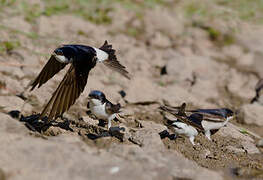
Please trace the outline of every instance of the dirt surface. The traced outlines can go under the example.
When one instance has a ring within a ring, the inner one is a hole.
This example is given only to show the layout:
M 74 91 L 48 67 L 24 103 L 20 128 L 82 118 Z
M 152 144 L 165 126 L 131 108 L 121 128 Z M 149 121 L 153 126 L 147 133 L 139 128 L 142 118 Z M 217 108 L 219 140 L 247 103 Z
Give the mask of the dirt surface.
M 66 179 L 206 179 L 263 179 L 263 147 L 257 143 L 263 136 L 263 105 L 259 102 L 249 104 L 255 95 L 255 86 L 259 79 L 263 77 L 263 34 L 262 15 L 263 5 L 261 1 L 215 1 L 203 0 L 198 3 L 194 1 L 163 0 L 151 1 L 110 1 L 106 0 L 98 1 L 68 0 L 28 1 L 18 0 L 16 1 L 0 1 L 0 144 L 0 180 L 13 179 L 36 179 L 36 177 Z M 69 111 L 50 125 L 42 127 L 36 119 L 66 72 L 67 67 L 40 88 L 33 91 L 27 89 L 27 84 L 36 77 L 54 49 L 62 44 L 76 43 L 100 47 L 106 39 L 117 51 L 118 60 L 126 66 L 132 77 L 130 81 L 100 64 L 90 72 L 88 83 L 83 93 Z M 212 136 L 212 141 L 208 141 L 201 132 L 197 137 L 194 147 L 187 138 L 179 137 L 174 138 L 165 125 L 166 118 L 173 119 L 173 117 L 160 111 L 159 107 L 164 101 L 176 106 L 186 102 L 188 108 L 211 108 L 228 107 L 237 113 L 237 118 Z M 114 129 L 109 132 L 106 128 L 98 125 L 99 121 L 87 112 L 87 96 L 91 90 L 102 90 L 112 103 L 121 103 L 122 111 L 112 125 Z M 124 91 L 126 95 L 123 99 L 119 91 Z

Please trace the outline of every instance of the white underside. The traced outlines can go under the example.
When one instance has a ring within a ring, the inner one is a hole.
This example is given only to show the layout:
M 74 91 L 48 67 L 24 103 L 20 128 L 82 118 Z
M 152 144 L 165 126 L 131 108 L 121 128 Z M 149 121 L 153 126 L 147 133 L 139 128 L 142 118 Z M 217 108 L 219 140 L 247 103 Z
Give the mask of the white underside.
M 194 127 L 181 122 L 174 122 L 173 124 L 181 128 L 173 127 L 176 134 L 181 135 L 188 137 L 189 137 L 190 140 L 193 145 L 195 144 L 194 141 L 195 136 L 198 135 L 198 132 Z
M 108 53 L 107 53 L 104 51 L 97 48 L 93 47 L 94 48 L 96 52 L 97 58 L 98 59 L 97 62 L 103 62 L 103 61 L 108 59 L 109 56 Z
M 212 130 L 219 129 L 227 124 L 227 122 L 233 118 L 234 117 L 230 117 L 228 118 L 223 122 L 213 122 L 204 120 L 201 122 L 202 126 L 206 132 L 207 129 L 208 130 Z
M 94 114 L 98 119 L 107 120 L 108 122 L 108 130 L 111 126 L 111 120 L 112 120 L 116 117 L 116 113 L 112 114 L 108 114 L 105 110 L 105 107 L 106 103 L 102 104 L 101 103 L 99 100 L 95 99 L 91 99 L 90 102 L 90 109 L 93 115 Z
M 229 120 L 233 119 L 233 117 L 229 117 L 223 122 L 213 122 L 204 120 L 201 122 L 202 126 L 203 127 L 205 132 L 205 136 L 210 140 L 211 140 L 211 134 L 210 130 L 214 130 L 219 129 L 227 124 Z
M 56 59 L 57 60 L 62 63 L 70 63 L 71 61 L 71 60 L 62 55 L 54 55 Z

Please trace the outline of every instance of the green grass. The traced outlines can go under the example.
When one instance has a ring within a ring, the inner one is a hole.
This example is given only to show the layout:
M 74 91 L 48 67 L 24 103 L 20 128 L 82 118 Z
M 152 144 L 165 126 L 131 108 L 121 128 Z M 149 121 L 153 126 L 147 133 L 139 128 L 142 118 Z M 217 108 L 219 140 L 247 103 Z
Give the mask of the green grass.
M 261 23 L 263 22 L 263 0 L 217 0 L 217 4 L 221 6 L 224 6 L 229 7 L 238 13 L 238 16 L 243 20 L 253 21 L 257 21 Z
M 240 129 L 239 132 L 243 134 L 249 134 L 246 129 Z
M 21 46 L 20 42 L 18 41 L 3 41 L 1 42 L 0 40 L 0 52 L 9 52 L 15 49 L 16 48 Z
M 0 5 L 1 7 L 5 6 L 9 6 L 14 4 L 16 0 L 0 0 Z
M 164 5 L 166 4 L 164 0 L 146 0 L 142 1 L 124 0 L 42 0 L 40 5 L 36 0 L 35 4 L 34 2 L 29 3 L 28 1 L 24 0 L 0 0 L 0 8 L 8 6 L 15 10 L 15 13 L 19 14 L 24 16 L 25 20 L 31 23 L 35 23 L 38 18 L 43 15 L 46 16 L 50 16 L 60 14 L 72 14 L 83 17 L 83 18 L 96 24 L 110 24 L 112 20 L 110 16 L 111 12 L 115 11 L 114 4 L 118 3 L 122 6 L 128 10 L 133 11 L 140 16 L 143 12 L 144 8 L 152 8 L 158 5 Z
M 250 21 L 258 23 L 263 23 L 263 0 L 203 0 L 197 1 L 193 0 L 190 0 L 186 1 L 182 1 L 182 2 L 179 7 L 183 8 L 184 9 L 184 13 L 187 18 L 194 18 L 192 17 L 198 18 L 204 20 L 217 18 L 222 19 L 228 21 L 232 19 L 238 18 L 238 19 L 246 21 Z

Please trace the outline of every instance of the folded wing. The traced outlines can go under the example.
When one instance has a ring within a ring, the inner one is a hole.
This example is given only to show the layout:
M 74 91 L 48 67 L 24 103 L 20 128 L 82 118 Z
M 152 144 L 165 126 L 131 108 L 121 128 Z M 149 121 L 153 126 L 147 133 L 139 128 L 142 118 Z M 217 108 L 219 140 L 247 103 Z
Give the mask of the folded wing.
M 106 107 L 106 112 L 110 114 L 119 113 L 120 111 L 121 105 L 119 103 L 115 105 L 109 102 L 107 102 L 106 105 L 105 109 Z

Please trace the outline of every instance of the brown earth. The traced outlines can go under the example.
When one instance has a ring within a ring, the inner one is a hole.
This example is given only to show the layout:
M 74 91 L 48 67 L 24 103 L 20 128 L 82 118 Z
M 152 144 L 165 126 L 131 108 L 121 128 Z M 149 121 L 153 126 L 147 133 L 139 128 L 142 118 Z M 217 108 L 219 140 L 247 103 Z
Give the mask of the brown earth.
M 244 21 L 239 15 L 239 11 L 229 5 L 203 0 L 201 4 L 179 1 L 167 1 L 159 4 L 156 0 L 149 8 L 143 1 L 114 3 L 101 4 L 95 1 L 87 6 L 76 1 L 73 6 L 71 1 L 53 5 L 48 1 L 19 1 L 1 2 L 0 13 L 0 136 L 0 180 L 13 179 L 81 179 L 206 179 L 263 179 L 263 148 L 255 146 L 263 135 L 263 116 L 261 112 L 263 108 L 259 103 L 249 104 L 255 93 L 254 88 L 259 78 L 263 77 L 263 52 L 263 27 L 257 19 L 261 12 L 257 8 L 252 19 Z M 6 114 L 17 109 L 24 117 L 39 113 L 64 75 L 65 69 L 42 87 L 31 92 L 25 90 L 29 82 L 35 78 L 47 60 L 52 50 L 61 44 L 78 43 L 99 47 L 104 41 L 108 40 L 116 50 L 119 61 L 126 66 L 132 77 L 129 81 L 100 64 L 91 71 L 87 86 L 78 100 L 65 115 L 63 119 L 58 118 L 56 122 L 41 131 L 32 125 Z M 181 137 L 174 138 L 169 134 L 163 137 L 167 129 L 163 122 L 166 116 L 158 108 L 164 100 L 176 106 L 186 101 L 189 108 L 205 108 L 228 107 L 238 112 L 238 118 L 212 136 L 213 141 L 209 141 L 200 133 L 196 139 L 196 145 L 192 146 L 188 139 Z M 109 100 L 115 103 L 120 102 L 123 108 L 117 120 L 113 122 L 114 131 L 110 133 L 103 127 L 98 126 L 98 120 L 91 118 L 86 112 L 87 96 L 90 91 L 96 89 L 103 91 Z M 127 95 L 124 100 L 118 92 L 124 90 Z M 80 9 L 94 6 L 98 11 Z M 23 91 L 25 98 L 18 97 Z M 257 5 L 252 7 L 261 7 L 261 3 Z

